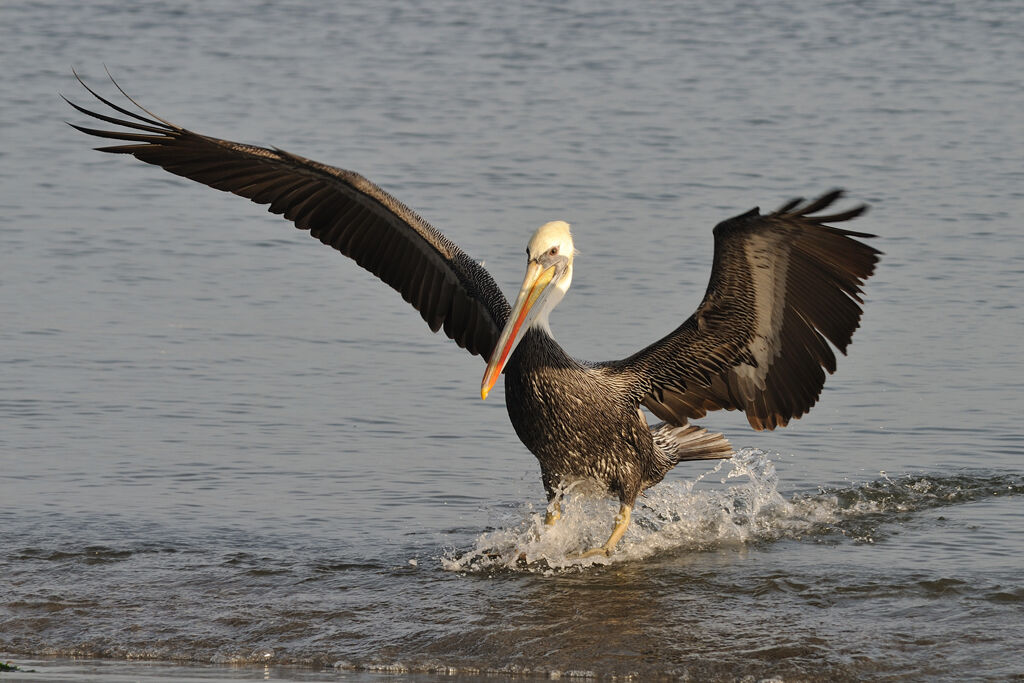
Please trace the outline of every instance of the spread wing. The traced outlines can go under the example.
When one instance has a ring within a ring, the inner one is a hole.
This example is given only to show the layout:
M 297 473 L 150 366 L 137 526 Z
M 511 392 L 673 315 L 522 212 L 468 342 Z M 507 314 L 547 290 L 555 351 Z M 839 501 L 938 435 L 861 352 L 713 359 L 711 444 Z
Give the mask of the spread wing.
M 671 334 L 624 360 L 608 364 L 612 368 L 633 374 L 642 393 L 640 401 L 661 419 L 680 426 L 715 409 L 743 410 L 754 429 L 772 429 L 806 413 L 816 402 L 825 381 L 825 371 L 835 372 L 837 362 L 829 343 L 844 353 L 861 318 L 861 285 L 874 271 L 880 252 L 854 238 L 874 237 L 825 225 L 854 219 L 867 209 L 863 206 L 830 215 L 812 215 L 829 207 L 843 194 L 836 189 L 809 203 L 797 199 L 768 215 L 761 215 L 757 209 L 718 224 L 715 229 L 714 262 L 706 295 L 695 313 Z
M 443 328 L 446 335 L 472 354 L 488 357 L 510 312 L 508 302 L 488 272 L 461 249 L 406 206 L 358 173 L 333 167 L 280 150 L 251 146 L 198 134 L 164 120 L 145 110 L 121 90 L 122 94 L 147 116 L 120 107 L 94 92 L 76 73 L 79 83 L 102 103 L 128 119 L 91 111 L 64 98 L 77 111 L 120 128 L 108 131 L 69 124 L 86 134 L 127 143 L 96 148 L 104 152 L 130 154 L 143 161 L 217 189 L 242 196 L 293 222 L 298 227 L 349 257 L 391 286 L 416 308 L 433 331 Z

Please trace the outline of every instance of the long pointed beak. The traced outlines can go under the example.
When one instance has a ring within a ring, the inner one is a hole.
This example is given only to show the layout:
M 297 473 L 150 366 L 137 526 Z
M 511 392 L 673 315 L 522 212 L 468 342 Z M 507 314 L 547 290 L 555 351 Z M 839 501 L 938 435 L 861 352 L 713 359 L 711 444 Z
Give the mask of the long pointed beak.
M 530 262 L 521 288 L 507 322 L 490 356 L 481 386 L 481 398 L 485 400 L 499 377 L 513 351 L 542 307 L 537 305 L 550 293 L 552 284 L 556 281 L 555 275 L 558 270 L 557 266 L 550 266 L 545 269 L 542 265 L 536 262 Z

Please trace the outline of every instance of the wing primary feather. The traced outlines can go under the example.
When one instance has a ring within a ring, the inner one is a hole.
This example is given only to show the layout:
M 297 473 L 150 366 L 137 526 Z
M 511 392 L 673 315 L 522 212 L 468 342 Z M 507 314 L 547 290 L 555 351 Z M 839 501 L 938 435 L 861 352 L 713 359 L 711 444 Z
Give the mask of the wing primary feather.
M 784 214 L 788 213 L 798 206 L 804 201 L 804 197 L 798 197 L 791 200 L 779 208 L 776 212 L 778 214 Z
M 835 189 L 825 193 L 819 197 L 793 213 L 802 217 L 806 217 L 823 209 L 826 208 L 843 196 L 843 191 L 839 189 Z M 780 213 L 788 213 L 788 211 L 780 211 Z
M 152 124 L 152 121 L 136 113 L 117 105 L 101 96 L 89 86 L 85 82 L 73 68 L 72 72 L 77 81 L 92 95 L 103 104 L 122 114 L 143 122 L 147 124 Z M 148 115 L 158 123 L 166 126 L 170 130 L 177 130 L 178 127 L 151 113 L 126 94 L 120 87 L 107 70 L 107 75 L 115 86 L 130 102 Z M 94 112 L 88 111 L 82 111 L 84 113 L 94 117 Z M 129 125 L 131 122 L 124 122 L 117 125 Z
M 860 241 L 874 236 L 825 224 L 846 221 L 864 214 L 866 205 L 824 216 L 816 215 L 844 196 L 842 190 L 832 190 L 808 202 L 794 198 L 771 214 L 763 215 L 755 209 L 722 222 L 714 227 L 715 249 L 711 275 L 705 296 L 694 314 L 670 334 L 626 359 L 602 364 L 609 371 L 628 374 L 636 388 L 637 400 L 659 417 L 677 426 L 717 408 L 743 410 L 754 429 L 773 429 L 805 414 L 817 401 L 826 377 L 837 369 L 833 346 L 845 354 L 861 318 L 862 286 L 873 273 L 881 252 Z
M 508 316 L 510 306 L 487 270 L 396 198 L 357 173 L 321 164 L 281 149 L 258 147 L 201 135 L 166 121 L 143 107 L 110 76 L 116 89 L 145 116 L 115 103 L 96 92 L 73 70 L 81 86 L 104 106 L 126 118 L 95 111 L 64 98 L 75 111 L 118 128 L 109 130 L 68 123 L 84 134 L 125 143 L 96 148 L 104 152 L 131 155 L 170 172 L 265 205 L 271 213 L 280 214 L 316 238 L 352 258 L 394 288 L 419 311 L 433 331 L 444 329 L 445 334 L 474 354 L 487 356 Z
M 60 95 L 63 100 L 79 112 L 111 124 L 125 126 L 136 130 L 140 130 L 158 134 L 158 135 L 165 134 L 169 129 L 165 126 L 159 126 L 147 125 L 119 119 L 103 114 L 92 112 L 71 101 L 67 97 Z M 76 124 L 68 124 L 75 128 L 82 129 L 75 125 Z

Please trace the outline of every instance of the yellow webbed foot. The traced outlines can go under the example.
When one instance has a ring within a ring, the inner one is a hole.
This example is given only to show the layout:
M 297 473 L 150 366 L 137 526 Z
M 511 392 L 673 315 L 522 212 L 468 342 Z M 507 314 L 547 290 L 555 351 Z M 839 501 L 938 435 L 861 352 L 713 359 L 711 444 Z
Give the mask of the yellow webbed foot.
M 578 554 L 568 556 L 569 559 L 583 559 L 598 556 L 610 556 L 626 531 L 630 522 L 631 516 L 631 506 L 622 504 L 618 513 L 615 518 L 615 526 L 609 538 L 604 545 L 598 548 L 593 548 Z
M 549 507 L 546 512 L 544 522 L 545 526 L 553 526 L 561 517 L 562 511 L 560 502 L 556 500 Z
M 592 548 L 581 553 L 567 555 L 567 559 L 584 559 L 599 556 L 604 556 L 606 557 L 611 555 L 612 550 L 605 547 L 600 547 L 596 548 Z

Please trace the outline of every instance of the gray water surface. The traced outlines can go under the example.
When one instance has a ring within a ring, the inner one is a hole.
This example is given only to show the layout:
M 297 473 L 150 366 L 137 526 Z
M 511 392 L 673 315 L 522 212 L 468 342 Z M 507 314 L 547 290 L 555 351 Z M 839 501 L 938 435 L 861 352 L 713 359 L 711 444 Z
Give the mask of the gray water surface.
M 273 676 L 494 675 L 725 679 L 961 679 L 1024 676 L 1024 492 L 1022 359 L 1024 10 L 1016 4 L 732 2 L 654 7 L 624 3 L 462 3 L 401 1 L 378 3 L 3 3 L 0 12 L 0 484 L 0 658 L 34 662 L 37 678 L 154 680 L 233 675 L 224 669 L 141 668 L 136 660 L 275 667 Z M 537 465 L 508 425 L 500 384 L 486 403 L 478 399 L 483 363 L 430 331 L 402 298 L 352 263 L 254 205 L 123 157 L 104 155 L 62 121 L 85 122 L 56 93 L 89 104 L 70 72 L 72 64 L 108 97 L 120 97 L 102 71 L 105 64 L 131 95 L 160 116 L 207 134 L 276 147 L 365 174 L 413 208 L 487 266 L 509 295 L 521 282 L 525 242 L 547 220 L 569 220 L 579 249 L 572 291 L 552 317 L 555 334 L 572 355 L 595 360 L 625 357 L 678 325 L 697 306 L 708 280 L 714 223 L 758 205 L 765 209 L 839 185 L 873 210 L 850 227 L 877 234 L 884 260 L 867 287 L 863 325 L 811 414 L 774 433 L 752 432 L 741 414 L 715 414 L 702 421 L 743 449 L 733 463 L 684 464 L 648 494 L 620 551 L 606 563 L 568 563 L 563 554 L 609 533 L 613 501 L 573 501 L 562 524 L 536 538 L 544 498 Z M 67 664 L 69 656 L 105 660 L 98 672 Z M 505 560 L 524 551 L 541 560 L 525 568 Z

